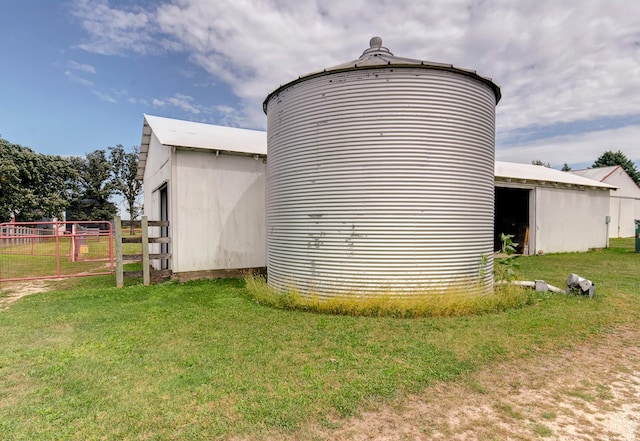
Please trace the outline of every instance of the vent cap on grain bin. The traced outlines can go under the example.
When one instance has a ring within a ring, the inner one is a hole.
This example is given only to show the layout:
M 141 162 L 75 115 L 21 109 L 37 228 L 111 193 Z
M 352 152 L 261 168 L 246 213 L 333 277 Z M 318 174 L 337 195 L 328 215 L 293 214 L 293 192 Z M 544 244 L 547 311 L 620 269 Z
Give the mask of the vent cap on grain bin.
M 267 266 L 269 286 L 279 291 L 295 290 L 302 296 L 322 299 L 384 295 L 404 298 L 451 292 L 490 293 L 493 289 L 493 238 L 495 141 L 495 106 L 500 98 L 500 87 L 474 71 L 456 68 L 451 65 L 397 57 L 375 37 L 358 59 L 297 78 L 271 92 L 264 102 L 268 131 L 267 192 Z

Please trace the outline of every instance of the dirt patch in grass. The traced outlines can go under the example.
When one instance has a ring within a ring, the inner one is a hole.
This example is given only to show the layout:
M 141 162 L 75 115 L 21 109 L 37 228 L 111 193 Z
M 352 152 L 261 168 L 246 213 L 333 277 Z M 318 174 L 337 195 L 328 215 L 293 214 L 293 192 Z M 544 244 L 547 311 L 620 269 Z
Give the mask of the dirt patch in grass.
M 7 309 L 13 304 L 22 298 L 29 295 L 48 291 L 52 290 L 52 282 L 49 280 L 30 280 L 32 281 L 14 282 L 3 282 L 0 286 L 0 311 L 3 311 Z
M 587 345 L 501 364 L 474 374 L 457 383 L 443 383 L 435 385 L 419 395 L 410 396 L 346 421 L 328 421 L 325 427 L 316 427 L 307 431 L 309 439 L 344 440 L 504 440 L 640 440 L 640 330 L 625 328 Z

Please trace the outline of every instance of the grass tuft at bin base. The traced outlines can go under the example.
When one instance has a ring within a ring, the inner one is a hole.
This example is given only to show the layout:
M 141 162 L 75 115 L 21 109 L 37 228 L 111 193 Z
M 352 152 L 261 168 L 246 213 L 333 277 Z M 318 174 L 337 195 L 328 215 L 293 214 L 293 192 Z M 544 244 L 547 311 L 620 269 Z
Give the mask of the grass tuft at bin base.
M 458 316 L 491 313 L 522 307 L 532 304 L 534 300 L 533 292 L 524 288 L 515 286 L 498 286 L 492 294 L 482 295 L 454 291 L 443 293 L 416 293 L 406 297 L 400 297 L 387 293 L 363 295 L 355 295 L 351 297 L 321 298 L 315 294 L 309 297 L 301 295 L 294 287 L 282 293 L 269 287 L 264 277 L 248 273 L 244 278 L 246 290 L 251 298 L 258 303 L 276 308 L 340 315 L 409 318 L 447 316 Z

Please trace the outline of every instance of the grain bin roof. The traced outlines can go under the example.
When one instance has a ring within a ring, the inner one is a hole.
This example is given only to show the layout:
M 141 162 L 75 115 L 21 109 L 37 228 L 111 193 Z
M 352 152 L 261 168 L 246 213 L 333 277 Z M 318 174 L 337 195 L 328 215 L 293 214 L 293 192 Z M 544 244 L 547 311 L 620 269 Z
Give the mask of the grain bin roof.
M 137 178 L 142 179 L 143 175 L 152 132 L 153 132 L 161 144 L 185 149 L 202 150 L 211 150 L 233 154 L 266 156 L 267 150 L 267 136 L 265 131 L 242 129 L 194 122 L 148 115 L 144 115 L 144 122 L 138 167 Z
M 496 161 L 495 166 L 495 182 L 533 183 L 531 184 L 545 184 L 555 186 L 586 188 L 617 189 L 617 187 L 570 173 L 561 171 L 538 165 L 524 164 Z
M 488 85 L 494 92 L 497 104 L 501 98 L 501 94 L 500 87 L 493 82 L 491 78 L 485 77 L 478 75 L 476 71 L 455 67 L 450 64 L 446 64 L 395 56 L 390 52 L 388 48 L 382 46 L 382 39 L 378 37 L 373 37 L 370 41 L 370 47 L 364 51 L 362 55 L 358 59 L 341 64 L 318 71 L 303 75 L 292 81 L 282 85 L 270 93 L 266 98 L 263 104 L 263 110 L 267 114 L 267 104 L 271 98 L 282 90 L 295 84 L 312 78 L 321 76 L 332 73 L 357 70 L 372 69 L 388 67 L 401 68 L 416 68 L 433 69 L 452 72 L 468 76 Z

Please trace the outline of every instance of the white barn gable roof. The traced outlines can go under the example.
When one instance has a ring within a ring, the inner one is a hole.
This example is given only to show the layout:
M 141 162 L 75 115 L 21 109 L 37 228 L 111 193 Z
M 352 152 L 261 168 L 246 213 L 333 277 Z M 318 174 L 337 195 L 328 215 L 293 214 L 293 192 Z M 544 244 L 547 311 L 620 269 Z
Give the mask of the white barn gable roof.
M 504 162 L 496 161 L 495 166 L 495 177 L 496 181 L 531 182 L 554 184 L 560 184 L 566 186 L 571 186 L 593 188 L 616 189 L 617 187 L 570 173 L 561 171 L 546 167 L 537 165 Z
M 143 178 L 147 155 L 152 133 L 156 136 L 160 143 L 164 145 L 188 149 L 197 149 L 210 150 L 242 155 L 261 156 L 267 156 L 267 135 L 265 131 L 243 129 L 181 120 L 155 116 L 145 114 L 137 176 L 138 180 Z
M 571 173 L 587 178 L 603 182 L 606 178 L 618 168 L 621 166 L 617 165 L 615 166 L 599 167 L 595 168 L 576 170 L 571 172 Z
M 618 187 L 615 197 L 638 199 L 640 199 L 640 187 L 629 175 L 622 166 L 618 165 L 602 167 L 572 171 L 574 174 L 592 179 Z

